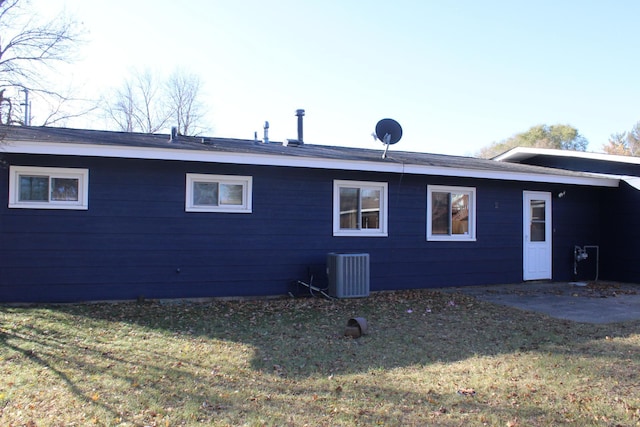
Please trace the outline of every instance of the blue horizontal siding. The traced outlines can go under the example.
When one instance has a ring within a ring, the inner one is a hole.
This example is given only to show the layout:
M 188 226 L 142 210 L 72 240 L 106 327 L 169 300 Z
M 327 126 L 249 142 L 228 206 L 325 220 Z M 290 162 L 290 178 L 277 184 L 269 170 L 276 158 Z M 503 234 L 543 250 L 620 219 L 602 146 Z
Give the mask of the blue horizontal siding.
M 561 280 L 593 280 L 597 274 L 599 279 L 636 283 L 640 283 L 640 265 L 635 258 L 640 251 L 640 230 L 635 219 L 640 216 L 640 192 L 622 181 L 619 189 L 594 191 L 588 190 L 567 192 L 566 197 L 572 201 L 568 204 L 559 203 L 559 211 L 554 212 L 555 217 L 559 217 L 571 225 L 561 229 L 557 241 L 554 245 L 554 276 Z M 528 164 L 571 170 L 634 176 L 640 176 L 640 165 L 616 161 L 540 155 L 523 161 Z M 577 263 L 576 274 L 574 274 L 573 250 L 575 245 L 579 246 L 592 245 L 599 247 L 599 260 L 594 248 L 587 250 L 590 256 L 587 260 Z M 566 270 L 571 270 L 570 275 L 566 274 Z
M 0 209 L 0 301 L 64 301 L 147 298 L 179 298 L 287 294 L 294 279 L 304 279 L 311 269 L 318 284 L 326 283 L 326 255 L 330 252 L 365 252 L 371 255 L 371 290 L 383 290 L 518 282 L 522 280 L 522 190 L 554 191 L 567 188 L 567 198 L 554 200 L 554 277 L 571 278 L 572 264 L 568 253 L 574 244 L 598 242 L 602 218 L 597 208 L 603 190 L 584 188 L 433 176 L 399 175 L 382 173 L 257 166 L 203 164 L 192 162 L 6 155 L 9 164 L 41 166 L 89 168 L 89 210 L 83 211 L 8 209 L 5 203 Z M 389 237 L 332 237 L 333 179 L 385 182 L 389 183 Z M 477 242 L 426 242 L 426 187 L 431 184 L 475 187 L 477 200 Z M 253 213 L 247 214 L 184 212 L 185 173 L 253 176 Z M 0 194 L 7 198 L 8 174 L 5 168 L 0 175 Z
M 640 227 L 638 227 L 637 218 L 640 218 L 640 191 L 622 182 L 619 191 L 607 193 L 603 199 L 602 207 L 604 220 L 601 229 L 603 244 L 600 250 L 600 273 L 602 277 L 623 282 L 640 283 L 640 264 L 637 259 L 640 252 Z

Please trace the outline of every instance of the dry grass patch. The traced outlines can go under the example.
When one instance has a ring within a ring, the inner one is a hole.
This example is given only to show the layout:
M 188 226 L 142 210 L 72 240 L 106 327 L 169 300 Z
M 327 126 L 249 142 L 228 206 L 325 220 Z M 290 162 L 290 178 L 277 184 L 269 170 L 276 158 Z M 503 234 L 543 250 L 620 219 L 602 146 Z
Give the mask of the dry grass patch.
M 471 297 L 427 291 L 405 291 L 376 294 L 369 298 L 349 300 L 293 299 L 249 301 L 215 301 L 204 303 L 138 303 L 0 308 L 0 425 L 23 426 L 97 425 L 101 426 L 282 425 L 344 426 L 367 425 L 501 425 L 520 426 L 569 425 L 640 426 L 640 322 L 599 325 L 580 324 L 476 301 Z M 342 336 L 348 318 L 363 315 L 369 322 L 368 334 L 356 340 Z

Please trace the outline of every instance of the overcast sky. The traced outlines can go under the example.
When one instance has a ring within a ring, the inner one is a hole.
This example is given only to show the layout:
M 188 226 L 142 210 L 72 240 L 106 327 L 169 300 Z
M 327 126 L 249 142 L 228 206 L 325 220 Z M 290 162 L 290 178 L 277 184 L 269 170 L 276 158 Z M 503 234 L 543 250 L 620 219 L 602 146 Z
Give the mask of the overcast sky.
M 264 121 L 270 121 L 270 140 L 281 140 L 297 137 L 295 109 L 306 109 L 304 137 L 306 143 L 383 148 L 371 135 L 379 119 L 391 117 L 403 125 L 403 139 L 390 149 L 472 156 L 482 147 L 524 131 L 536 124 L 568 124 L 575 127 L 590 141 L 589 151 L 599 151 L 611 133 L 629 130 L 640 118 L 640 67 L 638 19 L 640 11 L 639 1 L 492 1 L 270 0 L 188 0 L 179 1 L 124 0 L 31 0 L 35 8 L 46 17 L 64 10 L 85 26 L 88 42 L 79 53 L 80 59 L 64 77 L 79 85 L 87 96 L 98 96 L 122 84 L 134 68 L 147 68 L 165 76 L 178 67 L 198 74 L 204 85 L 202 96 L 209 110 L 206 123 L 214 137 L 252 138 L 256 130 L 261 138 Z M 108 124 L 94 120 L 90 123 L 77 121 L 69 125 L 105 128 Z

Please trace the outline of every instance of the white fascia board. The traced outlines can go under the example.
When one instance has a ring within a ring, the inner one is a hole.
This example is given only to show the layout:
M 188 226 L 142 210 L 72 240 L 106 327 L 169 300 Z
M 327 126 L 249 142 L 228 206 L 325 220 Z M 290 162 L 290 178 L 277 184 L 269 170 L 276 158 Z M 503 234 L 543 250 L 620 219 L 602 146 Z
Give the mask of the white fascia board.
M 618 177 L 592 175 L 583 177 L 559 175 L 523 173 L 516 172 L 453 168 L 396 163 L 388 163 L 275 155 L 199 150 L 183 150 L 171 148 L 150 148 L 130 146 L 116 146 L 89 144 L 57 143 L 58 144 L 30 142 L 6 142 L 0 145 L 0 151 L 9 153 L 56 155 L 83 156 L 161 160 L 188 161 L 198 162 L 310 168 L 399 173 L 488 179 L 548 183 L 554 183 L 609 187 L 618 187 L 619 181 Z
M 633 164 L 640 164 L 640 157 L 616 155 L 608 154 L 604 153 L 586 152 L 569 150 L 551 149 L 527 147 L 517 147 L 508 151 L 493 158 L 496 161 L 520 161 L 538 155 L 542 155 L 558 157 L 577 158 L 595 160 Z
M 492 160 L 499 161 L 516 161 L 523 160 L 538 154 L 543 154 L 542 149 L 533 148 L 529 147 L 515 147 L 499 155 L 492 158 Z M 550 154 L 552 153 L 544 152 L 546 154 Z
M 488 179 L 548 183 L 570 184 L 579 185 L 607 187 L 619 187 L 619 179 L 615 177 L 601 175 L 589 174 L 591 176 L 572 176 L 545 174 L 537 174 L 517 172 L 501 171 L 487 171 L 471 169 L 463 169 L 439 167 L 427 166 L 419 166 L 407 165 L 404 169 L 404 173 L 412 173 L 426 175 L 437 175 L 457 177 L 482 178 Z M 428 173 L 420 170 L 428 168 Z
M 640 177 L 627 176 L 620 178 L 624 181 L 637 190 L 640 190 Z

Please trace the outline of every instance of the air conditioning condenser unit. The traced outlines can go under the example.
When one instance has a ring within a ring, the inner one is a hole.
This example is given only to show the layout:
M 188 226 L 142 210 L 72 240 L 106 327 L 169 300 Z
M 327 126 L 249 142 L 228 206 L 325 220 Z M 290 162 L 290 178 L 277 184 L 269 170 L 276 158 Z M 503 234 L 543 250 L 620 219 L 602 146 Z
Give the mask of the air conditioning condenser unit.
M 327 257 L 328 289 L 329 295 L 339 298 L 365 297 L 369 296 L 370 288 L 369 253 L 329 253 Z

